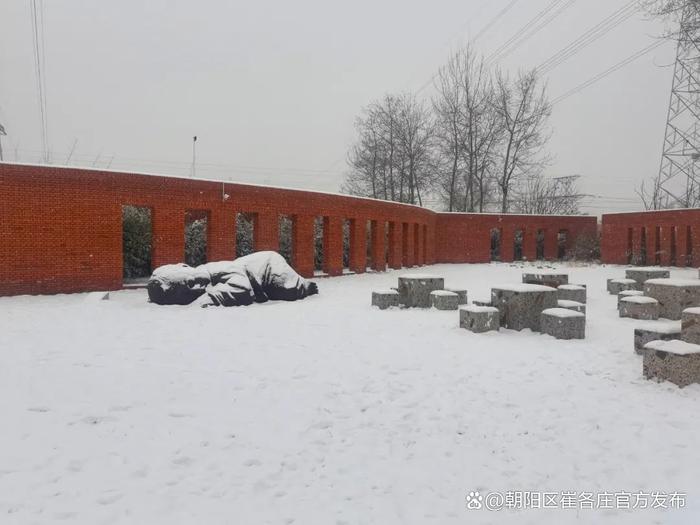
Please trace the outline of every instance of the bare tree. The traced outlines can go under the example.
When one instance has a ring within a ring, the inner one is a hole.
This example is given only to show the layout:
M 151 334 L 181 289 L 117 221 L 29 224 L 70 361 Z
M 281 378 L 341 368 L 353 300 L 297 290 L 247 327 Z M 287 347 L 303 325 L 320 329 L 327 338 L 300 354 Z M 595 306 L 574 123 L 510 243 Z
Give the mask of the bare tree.
M 548 163 L 548 157 L 544 154 L 543 149 L 549 137 L 546 131 L 546 124 L 551 112 L 551 107 L 547 98 L 545 87 L 539 85 L 538 79 L 534 71 L 520 72 L 514 81 L 499 70 L 496 74 L 496 96 L 494 104 L 503 124 L 503 142 L 500 149 L 500 171 L 497 175 L 496 183 L 500 191 L 501 201 L 501 212 L 505 214 L 508 210 L 509 195 L 511 188 L 519 177 L 538 175 Z
M 529 214 L 570 215 L 577 215 L 581 213 L 580 208 L 584 195 L 578 191 L 577 184 L 579 176 L 575 175 L 562 177 L 547 178 L 539 174 L 522 180 L 512 204 L 516 212 Z
M 432 116 L 425 104 L 408 94 L 398 96 L 388 95 L 364 108 L 355 125 L 358 137 L 348 152 L 348 164 L 350 169 L 342 188 L 347 193 L 394 201 L 421 204 L 423 192 L 432 190 L 434 178 L 435 164 L 433 152 L 433 128 Z
M 490 176 L 494 165 L 493 154 L 500 137 L 500 118 L 494 108 L 494 88 L 491 74 L 482 58 L 469 46 L 452 55 L 446 64 L 439 71 L 436 81 L 437 94 L 433 101 L 433 106 L 436 116 L 437 137 L 442 161 L 445 166 L 442 171 L 442 188 L 450 211 L 457 209 L 464 211 L 483 211 Z
M 406 94 L 398 98 L 399 104 L 397 133 L 402 161 L 402 173 L 407 183 L 407 195 L 403 202 L 422 205 L 421 190 L 429 190 L 434 182 L 433 169 L 432 149 L 434 144 L 434 128 L 432 116 L 427 106 L 412 95 Z

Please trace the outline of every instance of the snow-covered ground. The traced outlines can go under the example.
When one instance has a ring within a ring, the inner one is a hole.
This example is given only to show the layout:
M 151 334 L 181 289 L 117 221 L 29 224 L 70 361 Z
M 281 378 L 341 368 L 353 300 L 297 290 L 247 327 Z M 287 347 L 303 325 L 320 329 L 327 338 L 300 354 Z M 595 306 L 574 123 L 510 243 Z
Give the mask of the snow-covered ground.
M 644 322 L 617 318 L 616 298 L 604 292 L 607 277 L 624 277 L 623 267 L 571 266 L 569 282 L 588 284 L 587 340 L 565 342 L 527 331 L 474 334 L 458 328 L 458 312 L 371 309 L 370 290 L 394 287 L 400 271 L 319 280 L 320 294 L 297 303 L 270 303 L 241 308 L 162 307 L 147 303 L 144 289 L 112 293 L 110 301 L 95 301 L 84 295 L 0 298 L 0 523 L 20 523 L 257 524 L 308 524 L 625 523 L 700 523 L 700 384 L 681 389 L 643 379 L 641 357 L 633 352 L 633 326 Z M 468 511 L 464 502 L 468 492 L 687 492 L 685 509 Z M 447 286 L 466 286 L 470 299 L 487 299 L 490 285 L 519 281 L 524 265 L 441 265 L 419 270 L 445 276 Z M 672 270 L 672 277 L 696 278 L 696 270 Z

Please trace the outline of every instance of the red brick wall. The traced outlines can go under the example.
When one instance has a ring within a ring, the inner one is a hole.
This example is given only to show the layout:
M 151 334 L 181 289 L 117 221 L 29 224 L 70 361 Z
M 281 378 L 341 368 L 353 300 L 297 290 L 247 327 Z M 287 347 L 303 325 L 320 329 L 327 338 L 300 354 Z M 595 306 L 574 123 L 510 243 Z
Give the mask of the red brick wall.
M 438 262 L 463 263 L 481 263 L 490 261 L 491 237 L 491 229 L 501 229 L 501 261 L 510 261 L 514 260 L 514 239 L 516 231 L 523 231 L 523 259 L 532 260 L 536 257 L 537 230 L 544 230 L 544 258 L 551 260 L 557 258 L 557 239 L 559 231 L 566 230 L 568 245 L 572 246 L 578 236 L 582 234 L 595 234 L 597 229 L 597 221 L 595 217 L 585 216 L 544 216 L 497 214 L 438 213 L 436 227 L 436 249 Z
M 614 264 L 656 264 L 682 266 L 690 265 L 695 266 L 700 265 L 700 210 L 696 209 L 647 212 L 604 214 L 602 218 L 601 258 L 603 262 Z M 642 260 L 642 230 L 646 231 L 646 261 Z
M 491 227 L 503 227 L 505 248 L 515 229 L 525 228 L 524 254 L 533 255 L 531 228 L 545 228 L 549 233 L 568 228 L 572 239 L 580 230 L 595 229 L 595 217 L 540 217 L 437 213 L 415 206 L 332 194 L 192 179 L 69 168 L 0 164 L 0 295 L 32 293 L 53 293 L 119 289 L 122 285 L 122 205 L 150 207 L 152 214 L 152 267 L 183 261 L 185 216 L 188 210 L 197 210 L 208 215 L 208 260 L 234 259 L 235 255 L 235 217 L 238 212 L 255 213 L 255 249 L 275 249 L 279 247 L 279 215 L 293 218 L 292 266 L 302 275 L 312 276 L 314 268 L 314 219 L 324 217 L 324 264 L 326 272 L 336 275 L 342 272 L 343 220 L 350 220 L 350 268 L 356 272 L 364 272 L 367 265 L 367 222 L 372 221 L 374 233 L 370 237 L 371 260 L 375 269 L 392 268 L 439 262 L 485 262 L 489 260 Z M 547 254 L 556 256 L 556 249 L 546 245 Z

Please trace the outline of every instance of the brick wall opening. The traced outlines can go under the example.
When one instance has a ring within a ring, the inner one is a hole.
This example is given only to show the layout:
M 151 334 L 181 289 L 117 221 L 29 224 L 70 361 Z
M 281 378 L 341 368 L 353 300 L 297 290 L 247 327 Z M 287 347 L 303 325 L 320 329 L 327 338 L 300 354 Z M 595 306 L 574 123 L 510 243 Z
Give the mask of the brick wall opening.
M 538 229 L 536 233 L 536 239 L 535 237 L 536 245 L 536 260 L 543 260 L 545 257 L 545 231 L 542 229 Z
M 324 241 L 324 217 L 320 216 L 314 218 L 314 270 L 319 272 L 323 271 L 324 261 L 324 251 L 323 247 Z
M 639 264 L 643 266 L 647 264 L 647 228 L 642 226 L 641 230 L 640 247 L 639 260 Z
M 373 237 L 375 235 L 376 221 L 367 220 L 365 224 L 366 251 L 366 265 L 368 269 L 374 267 L 374 262 L 375 258 L 374 254 Z
M 568 230 L 559 230 L 557 237 L 557 258 L 561 260 L 565 258 L 567 254 L 568 250 L 569 233 Z
M 686 266 L 693 266 L 693 252 L 692 231 L 691 226 L 686 226 Z
M 131 280 L 147 278 L 152 274 L 152 213 L 151 208 L 125 205 L 122 208 L 122 244 L 123 278 L 126 283 Z
M 343 222 L 342 230 L 343 240 L 343 270 L 349 270 L 350 266 L 350 241 L 351 221 L 346 219 Z
M 632 264 L 634 259 L 633 242 L 633 228 L 628 228 L 627 235 L 627 248 L 626 252 L 627 264 Z
M 185 252 L 184 257 L 185 263 L 191 266 L 197 266 L 206 263 L 208 259 L 208 232 L 209 212 L 205 210 L 187 210 L 185 214 Z
M 257 221 L 257 217 L 255 213 L 243 212 L 236 213 L 236 257 L 244 256 L 254 252 L 255 241 L 255 225 Z
M 670 249 L 669 260 L 671 266 L 677 266 L 677 229 L 674 225 L 670 230 Z
M 514 231 L 513 252 L 514 260 L 523 260 L 523 242 L 524 234 L 523 230 L 519 229 Z
M 490 229 L 490 261 L 501 261 L 501 238 L 502 234 L 501 229 L 497 228 Z
M 409 237 L 409 224 L 405 223 L 402 223 L 402 267 L 409 267 L 409 251 L 408 247 Z
M 423 231 L 423 241 L 422 250 L 423 248 L 422 259 L 425 265 L 426 264 L 428 260 L 427 255 L 427 250 L 428 238 L 427 225 L 422 225 Z
M 660 265 L 661 261 L 661 252 L 662 254 L 661 245 L 661 228 L 658 226 L 655 227 L 654 251 L 654 265 Z
M 291 266 L 292 263 L 293 251 L 293 222 L 292 217 L 285 215 L 279 215 L 279 231 L 278 235 L 279 241 L 279 252 Z
M 414 223 L 413 228 L 413 233 L 414 243 L 413 247 L 414 251 L 414 257 L 413 259 L 415 264 L 418 264 L 420 260 L 420 245 L 419 238 L 420 240 L 419 225 Z

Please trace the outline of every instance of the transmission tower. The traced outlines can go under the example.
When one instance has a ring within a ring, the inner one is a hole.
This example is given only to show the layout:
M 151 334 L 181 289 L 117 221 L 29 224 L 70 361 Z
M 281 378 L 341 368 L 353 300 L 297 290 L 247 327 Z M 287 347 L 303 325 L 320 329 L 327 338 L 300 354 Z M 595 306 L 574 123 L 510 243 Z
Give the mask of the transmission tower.
M 652 208 L 656 209 L 678 207 L 697 207 L 700 203 L 700 131 L 698 126 L 700 119 L 700 5 L 694 1 L 689 2 L 682 15 L 678 36 L 677 51 L 659 174 L 653 194 Z

